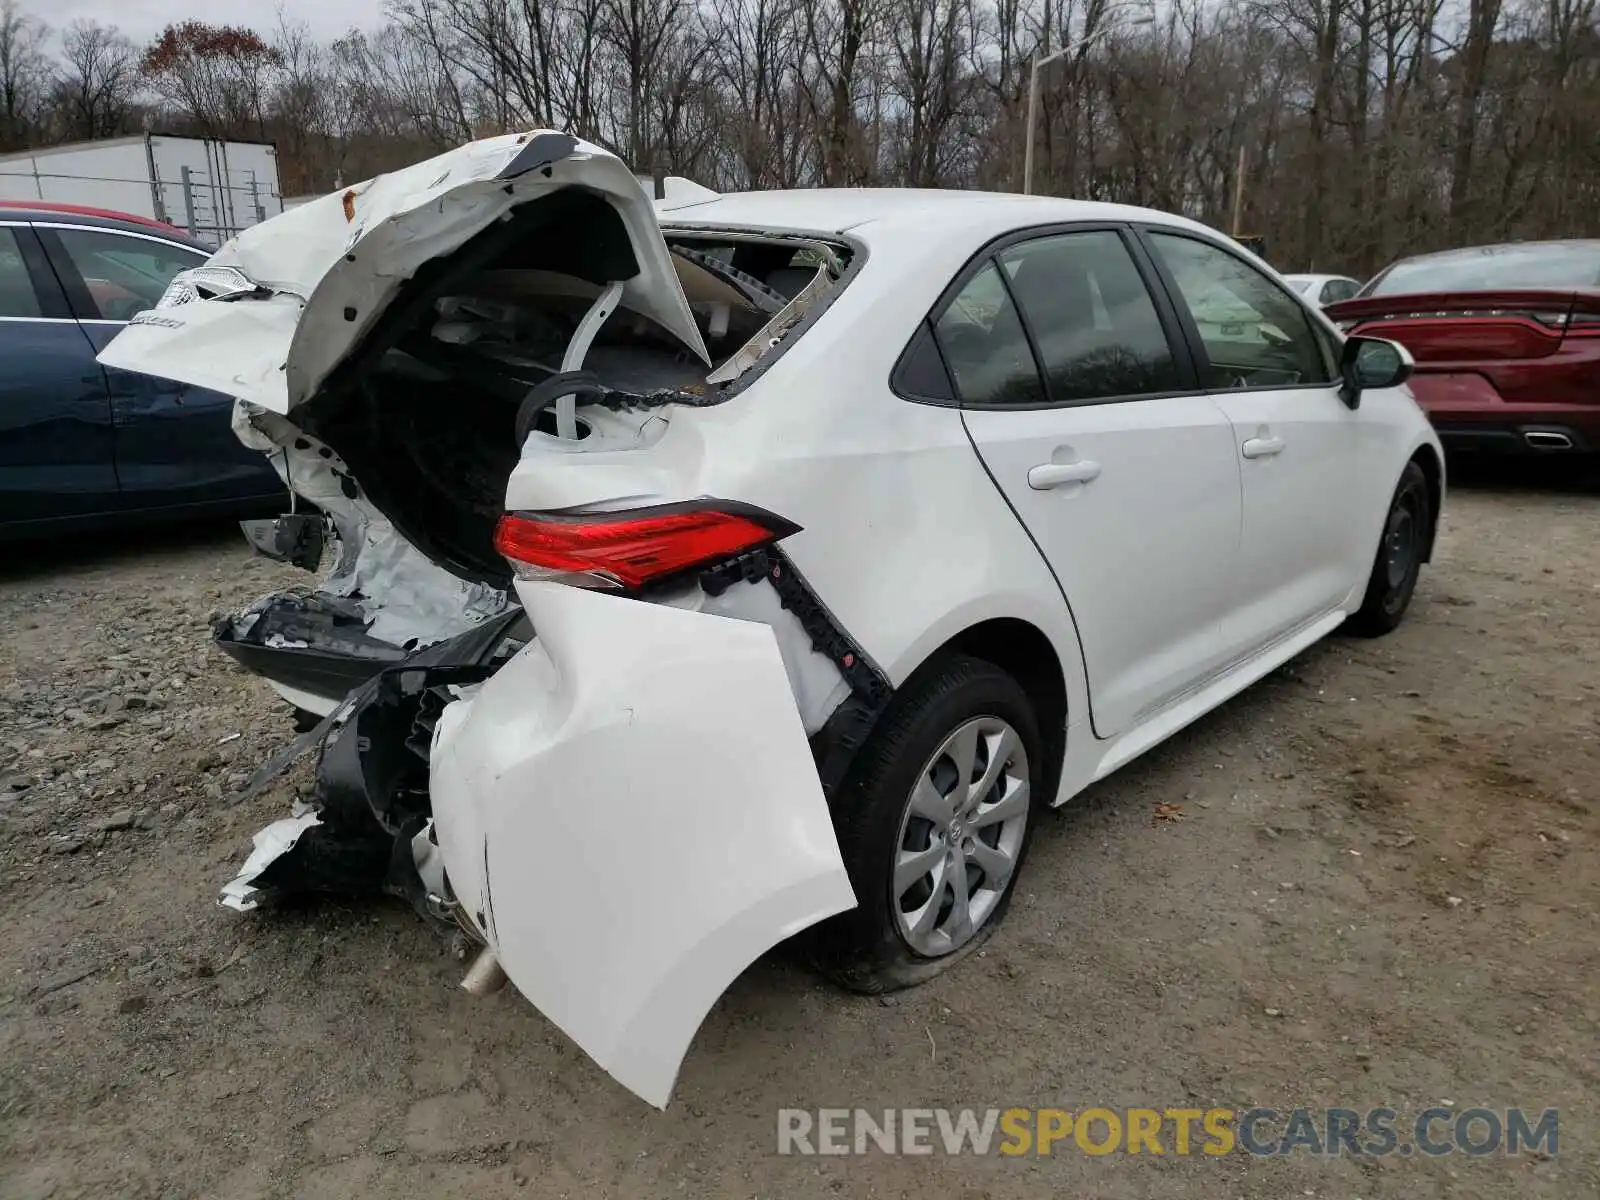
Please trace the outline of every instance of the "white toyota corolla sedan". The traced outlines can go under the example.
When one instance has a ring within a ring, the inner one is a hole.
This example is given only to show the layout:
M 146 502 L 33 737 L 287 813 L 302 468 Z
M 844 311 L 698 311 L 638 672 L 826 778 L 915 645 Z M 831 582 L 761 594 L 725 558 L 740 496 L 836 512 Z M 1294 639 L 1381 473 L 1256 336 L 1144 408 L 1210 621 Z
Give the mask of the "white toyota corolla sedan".
M 283 214 L 240 235 L 115 338 L 101 361 L 236 395 L 236 427 L 315 508 L 252 533 L 259 546 L 314 563 L 325 527 L 336 541 L 322 586 L 266 598 L 218 626 L 221 644 L 320 720 L 267 773 L 310 746 L 320 751 L 313 805 L 267 828 L 224 900 L 239 909 L 299 888 L 401 893 L 482 943 L 474 987 L 504 976 L 629 1089 L 664 1105 L 695 1029 L 724 988 L 760 953 L 796 934 L 822 967 L 849 987 L 872 992 L 922 981 L 971 952 L 1001 921 L 1043 808 L 1063 803 L 1335 629 L 1382 635 L 1400 623 L 1433 543 L 1444 483 L 1440 445 L 1406 389 L 1409 356 L 1389 341 L 1344 337 L 1257 259 L 1202 224 L 1134 207 L 971 192 L 818 190 L 719 196 L 689 187 L 653 204 L 624 164 L 593 145 L 550 131 L 487 139 Z

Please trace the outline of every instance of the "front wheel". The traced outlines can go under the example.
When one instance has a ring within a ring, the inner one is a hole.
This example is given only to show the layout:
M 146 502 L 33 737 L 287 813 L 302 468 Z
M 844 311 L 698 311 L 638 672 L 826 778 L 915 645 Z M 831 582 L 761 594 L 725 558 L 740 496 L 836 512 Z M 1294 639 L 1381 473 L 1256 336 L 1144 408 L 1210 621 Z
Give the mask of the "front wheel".
M 851 990 L 874 993 L 910 986 L 930 978 L 971 952 L 989 936 L 1005 912 L 1028 847 L 1043 761 L 1036 719 L 1027 695 L 1012 677 L 984 660 L 957 655 L 922 670 L 901 690 L 873 733 L 834 804 L 834 823 L 859 907 L 820 925 L 810 938 L 814 958 L 824 971 Z
M 1389 633 L 1401 623 L 1414 593 L 1433 519 L 1425 474 L 1413 460 L 1405 466 L 1393 497 L 1361 607 L 1346 621 L 1346 628 L 1359 636 L 1374 637 Z

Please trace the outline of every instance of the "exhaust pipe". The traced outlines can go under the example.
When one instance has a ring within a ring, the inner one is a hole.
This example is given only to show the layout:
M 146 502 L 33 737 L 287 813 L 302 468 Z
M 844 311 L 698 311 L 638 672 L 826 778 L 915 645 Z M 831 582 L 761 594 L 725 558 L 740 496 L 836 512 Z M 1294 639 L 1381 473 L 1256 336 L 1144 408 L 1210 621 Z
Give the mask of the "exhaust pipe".
M 1524 433 L 1525 443 L 1531 448 L 1541 450 L 1569 450 L 1573 448 L 1572 438 L 1566 433 L 1547 430 L 1531 430 Z
M 469 968 L 460 985 L 462 989 L 475 996 L 486 996 L 500 989 L 507 981 L 507 977 L 492 951 L 485 946 L 478 954 Z

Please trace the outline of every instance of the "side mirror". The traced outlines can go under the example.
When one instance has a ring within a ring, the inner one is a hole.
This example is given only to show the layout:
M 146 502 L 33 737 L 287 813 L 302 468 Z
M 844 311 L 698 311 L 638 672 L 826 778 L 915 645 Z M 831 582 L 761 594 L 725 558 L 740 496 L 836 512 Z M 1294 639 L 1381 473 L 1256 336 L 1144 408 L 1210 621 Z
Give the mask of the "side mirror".
M 1398 387 L 1413 373 L 1414 361 L 1408 350 L 1396 341 L 1354 335 L 1344 343 L 1341 361 L 1342 382 L 1340 397 L 1352 410 L 1359 406 L 1362 390 Z

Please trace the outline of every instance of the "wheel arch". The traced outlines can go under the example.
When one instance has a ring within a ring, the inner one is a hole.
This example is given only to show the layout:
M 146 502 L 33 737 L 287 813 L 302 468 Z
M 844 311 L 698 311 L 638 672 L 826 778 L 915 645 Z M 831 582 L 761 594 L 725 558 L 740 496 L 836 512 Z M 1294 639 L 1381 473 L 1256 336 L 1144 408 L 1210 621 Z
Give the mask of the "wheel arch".
M 1044 798 L 1053 798 L 1060 783 L 1066 749 L 1069 706 L 1066 675 L 1058 653 L 1048 636 L 1033 623 L 1016 617 L 997 617 L 983 620 L 962 630 L 937 647 L 917 668 L 918 672 L 952 654 L 962 654 L 988 661 L 1014 678 L 1027 694 L 1036 712 L 1045 759 Z
M 1425 443 L 1414 452 L 1409 461 L 1417 463 L 1425 478 L 1429 500 L 1429 523 L 1423 548 L 1423 562 L 1431 561 L 1442 507 L 1444 480 L 1443 464 L 1438 452 L 1432 445 Z

